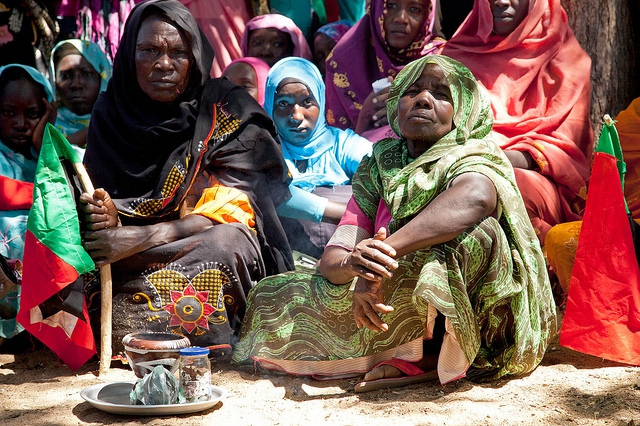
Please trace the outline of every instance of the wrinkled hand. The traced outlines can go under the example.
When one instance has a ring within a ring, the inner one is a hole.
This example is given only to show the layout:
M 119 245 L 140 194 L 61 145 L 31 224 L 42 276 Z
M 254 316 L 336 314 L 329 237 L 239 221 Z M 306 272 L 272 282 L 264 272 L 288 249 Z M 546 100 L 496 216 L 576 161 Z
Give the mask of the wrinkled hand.
M 85 233 L 84 238 L 84 247 L 95 263 L 98 268 L 125 258 L 137 253 L 141 241 L 145 241 L 148 232 L 144 227 L 130 226 L 119 226 L 92 232 Z
M 380 228 L 373 238 L 364 240 L 357 244 L 352 253 L 348 254 L 345 258 L 350 267 L 355 268 L 358 278 L 353 295 L 352 308 L 357 328 L 365 327 L 376 332 L 388 330 L 388 325 L 381 320 L 379 313 L 387 313 L 392 312 L 394 308 L 383 303 L 382 290 L 382 277 L 389 278 L 393 276 L 393 272 L 399 265 L 392 256 L 395 256 L 395 249 L 382 241 L 387 238 L 385 228 Z
M 94 192 L 93 196 L 87 193 L 81 194 L 80 199 L 81 209 L 83 213 L 84 222 L 89 230 L 95 231 L 115 227 L 119 225 L 118 211 L 108 192 L 101 188 L 97 188 Z
M 346 255 L 341 264 L 341 268 L 346 268 L 355 275 L 369 281 L 380 283 L 383 278 L 391 278 L 393 275 L 392 271 L 398 268 L 398 264 L 394 258 L 396 253 L 394 248 L 383 242 L 386 238 L 386 228 L 380 228 L 373 238 L 362 240 L 355 247 L 352 252 Z
M 132 250 L 141 238 L 145 237 L 139 234 L 136 227 L 130 227 L 124 228 L 120 226 L 117 209 L 109 194 L 104 189 L 100 188 L 94 191 L 93 195 L 86 193 L 80 195 L 80 208 L 85 226 L 89 231 L 84 233 L 84 246 L 98 268 L 126 257 L 132 254 Z
M 388 325 L 380 318 L 379 313 L 387 313 L 392 312 L 394 308 L 383 303 L 382 292 L 382 283 L 369 281 L 360 277 L 357 282 L 353 295 L 352 307 L 355 321 L 358 328 L 365 327 L 373 331 L 379 332 L 388 330 Z
M 57 116 L 57 108 L 55 104 L 51 102 L 48 102 L 44 97 L 42 100 L 44 103 L 46 110 L 44 115 L 39 121 L 34 129 L 33 136 L 33 146 L 35 150 L 39 153 L 42 145 L 44 132 L 47 123 L 54 124 L 56 120 Z

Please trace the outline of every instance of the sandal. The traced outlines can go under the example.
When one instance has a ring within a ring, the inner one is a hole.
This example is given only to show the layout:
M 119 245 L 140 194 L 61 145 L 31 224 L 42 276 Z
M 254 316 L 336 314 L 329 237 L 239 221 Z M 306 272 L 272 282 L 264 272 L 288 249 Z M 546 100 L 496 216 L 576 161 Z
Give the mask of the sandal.
M 394 388 L 414 384 L 437 380 L 438 376 L 437 370 L 425 372 L 410 362 L 397 358 L 393 358 L 382 362 L 374 366 L 372 370 L 384 365 L 389 365 L 396 368 L 405 374 L 405 376 L 392 378 L 385 378 L 369 381 L 363 381 L 355 385 L 354 389 L 356 393 L 368 392 L 380 389 Z

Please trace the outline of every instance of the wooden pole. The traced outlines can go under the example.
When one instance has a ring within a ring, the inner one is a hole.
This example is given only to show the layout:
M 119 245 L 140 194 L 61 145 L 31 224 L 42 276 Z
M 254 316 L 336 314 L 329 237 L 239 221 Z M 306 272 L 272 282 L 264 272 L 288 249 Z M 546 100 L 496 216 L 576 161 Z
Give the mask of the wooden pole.
M 100 268 L 101 294 L 101 326 L 99 366 L 99 375 L 103 375 L 107 373 L 110 367 L 112 354 L 112 286 L 111 265 L 108 264 Z M 92 195 L 95 190 L 91 181 L 84 167 L 81 163 L 75 163 L 74 168 L 79 178 L 84 191 Z

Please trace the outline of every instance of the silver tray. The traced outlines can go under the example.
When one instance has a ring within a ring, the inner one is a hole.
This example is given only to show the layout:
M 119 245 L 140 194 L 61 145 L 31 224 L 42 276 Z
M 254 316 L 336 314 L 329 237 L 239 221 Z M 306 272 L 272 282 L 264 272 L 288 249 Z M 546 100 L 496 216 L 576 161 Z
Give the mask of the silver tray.
M 226 396 L 226 391 L 219 387 L 211 385 L 211 393 L 212 395 L 211 400 L 191 403 L 159 405 L 131 405 L 129 396 L 135 382 L 116 382 L 99 384 L 87 387 L 80 392 L 81 397 L 88 402 L 94 407 L 106 412 L 118 414 L 145 416 L 159 416 L 192 413 L 206 410 L 216 405 L 220 400 Z

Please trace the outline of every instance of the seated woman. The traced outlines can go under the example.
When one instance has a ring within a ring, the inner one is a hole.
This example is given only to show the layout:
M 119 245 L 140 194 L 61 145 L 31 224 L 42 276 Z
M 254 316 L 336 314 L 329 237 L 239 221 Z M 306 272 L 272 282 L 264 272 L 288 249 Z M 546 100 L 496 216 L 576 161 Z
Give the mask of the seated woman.
M 72 144 L 83 147 L 86 145 L 88 128 L 91 112 L 100 92 L 104 91 L 111 76 L 112 68 L 103 51 L 95 43 L 74 39 L 62 40 L 56 45 L 52 52 L 49 71 L 52 85 L 55 87 L 58 106 L 55 125 Z
M 556 329 L 556 314 L 542 252 L 516 186 L 511 165 L 499 147 L 488 137 L 492 122 L 489 102 L 471 73 L 462 64 L 444 56 L 430 55 L 407 65 L 394 80 L 389 93 L 388 118 L 397 137 L 384 139 L 373 145 L 373 155 L 362 162 L 353 180 L 353 199 L 321 259 L 318 273 L 292 272 L 263 279 L 250 293 L 247 311 L 233 358 L 237 363 L 254 362 L 263 367 L 290 373 L 332 377 L 372 370 L 355 390 L 363 391 L 437 377 L 444 383 L 464 377 L 478 381 L 528 373 L 538 365 Z M 413 377 L 396 378 L 404 373 Z
M 0 251 L 3 267 L 0 283 L 0 344 L 7 338 L 11 338 L 24 329 L 15 320 L 19 303 L 20 287 L 14 285 L 20 275 L 20 261 L 22 261 L 28 213 L 33 201 L 32 194 L 38 155 L 42 141 L 45 124 L 55 119 L 55 107 L 52 103 L 54 94 L 49 83 L 36 69 L 24 65 L 12 64 L 0 67 L 0 241 Z
M 368 130 L 382 128 L 387 125 L 385 105 L 389 89 L 383 89 L 377 92 L 372 90 L 372 83 L 381 79 L 392 78 L 409 62 L 427 54 L 436 53 L 444 40 L 439 39 L 432 33 L 437 18 L 436 9 L 436 0 L 372 0 L 365 16 L 358 22 L 348 34 L 339 41 L 326 61 L 327 111 L 327 122 L 331 125 L 344 129 L 351 128 L 361 135 Z M 387 127 L 382 131 L 376 131 L 365 136 L 372 141 L 376 141 L 391 131 Z
M 345 211 L 346 204 L 351 195 L 351 179 L 363 157 L 371 153 L 372 143 L 351 131 L 327 126 L 323 112 L 325 107 L 325 87 L 318 69 L 314 64 L 305 59 L 290 57 L 277 62 L 268 74 L 266 87 L 265 110 L 272 116 L 280 137 L 283 154 L 293 178 L 291 185 L 292 198 L 277 208 L 280 216 L 301 220 L 288 220 L 282 221 L 292 248 L 316 258 L 320 257 L 337 224 Z
M 269 65 L 261 59 L 254 57 L 246 57 L 233 60 L 223 71 L 222 76 L 228 78 L 231 82 L 240 86 L 244 87 L 247 91 L 261 106 L 264 105 L 264 98 L 267 75 L 270 69 Z
M 263 60 L 271 67 L 279 60 L 286 57 L 293 56 L 300 57 L 305 59 L 312 60 L 312 56 L 311 51 L 304 35 L 291 19 L 283 15 L 277 14 L 259 15 L 247 22 L 241 41 L 242 56 L 247 57 L 257 57 Z
M 630 213 L 635 221 L 640 223 L 640 98 L 636 98 L 625 110 L 619 113 L 615 120 L 621 146 L 626 166 L 624 193 Z M 555 225 L 547 234 L 545 241 L 547 259 L 558 280 L 559 284 L 564 293 L 568 291 L 582 224 L 581 220 Z
M 337 43 L 351 27 L 352 25 L 349 21 L 344 19 L 335 22 L 329 23 L 319 28 L 316 32 L 313 39 L 314 62 L 323 77 L 325 74 L 325 63 L 326 59 Z
M 590 168 L 588 159 L 593 145 L 593 134 L 590 118 L 590 77 L 591 61 L 572 33 L 559 0 L 535 0 L 503 2 L 489 2 L 477 0 L 469 16 L 460 29 L 444 47 L 442 53 L 463 62 L 489 92 L 494 116 L 495 138 L 515 168 L 516 178 L 531 220 L 542 244 L 548 230 L 555 224 L 579 219 L 585 206 L 586 184 Z
M 234 332 L 238 329 L 245 310 L 246 293 L 260 278 L 292 268 L 290 249 L 274 208 L 288 197 L 288 173 L 271 119 L 244 89 L 223 78 L 209 79 L 213 52 L 188 10 L 177 0 L 152 0 L 138 4 L 130 15 L 116 56 L 113 77 L 95 105 L 84 162 L 97 191 L 81 197 L 89 231 L 85 235 L 85 247 L 99 267 L 112 262 L 114 354 L 122 349 L 121 338 L 133 330 L 169 331 L 187 336 L 193 345 L 210 347 L 214 356 L 229 356 Z

